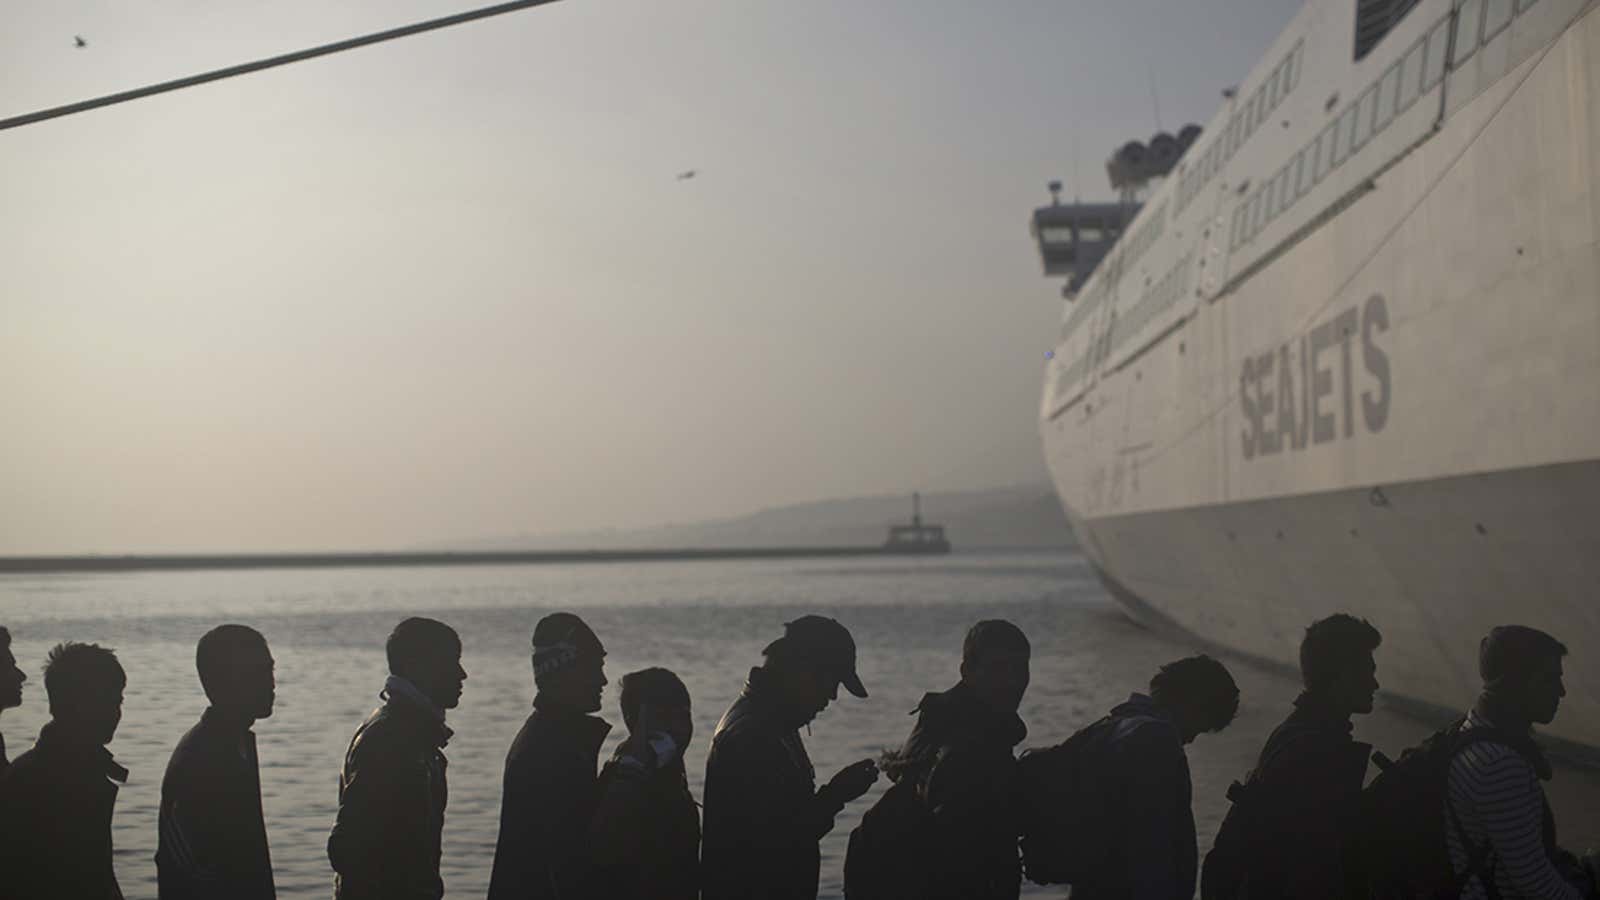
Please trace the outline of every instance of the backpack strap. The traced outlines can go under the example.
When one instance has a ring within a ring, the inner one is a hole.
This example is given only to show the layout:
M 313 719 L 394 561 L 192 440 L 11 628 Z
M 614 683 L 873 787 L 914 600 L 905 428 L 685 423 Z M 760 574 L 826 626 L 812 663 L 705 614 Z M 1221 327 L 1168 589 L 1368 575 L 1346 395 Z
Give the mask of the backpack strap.
M 1474 876 L 1483 884 L 1487 900 L 1501 900 L 1495 876 L 1496 862 L 1492 853 L 1492 843 L 1487 838 L 1481 846 L 1474 846 L 1449 798 L 1447 789 L 1445 801 L 1446 815 L 1461 844 L 1468 852 L 1467 867 L 1463 872 L 1453 877 L 1448 889 L 1448 897 L 1460 897 Z
M 1536 763 L 1529 758 L 1523 742 L 1498 729 L 1490 727 L 1466 728 L 1464 718 L 1452 725 L 1449 731 L 1451 745 L 1445 769 L 1446 785 L 1445 800 L 1446 814 L 1463 848 L 1469 852 L 1467 868 L 1453 880 L 1450 887 L 1450 896 L 1459 897 L 1473 877 L 1477 877 L 1484 888 L 1487 900 L 1501 900 L 1496 877 L 1497 861 L 1493 854 L 1492 842 L 1487 838 L 1482 846 L 1474 846 L 1450 799 L 1448 789 L 1449 770 L 1460 753 L 1477 743 L 1490 742 L 1502 744 L 1516 752 L 1537 769 Z

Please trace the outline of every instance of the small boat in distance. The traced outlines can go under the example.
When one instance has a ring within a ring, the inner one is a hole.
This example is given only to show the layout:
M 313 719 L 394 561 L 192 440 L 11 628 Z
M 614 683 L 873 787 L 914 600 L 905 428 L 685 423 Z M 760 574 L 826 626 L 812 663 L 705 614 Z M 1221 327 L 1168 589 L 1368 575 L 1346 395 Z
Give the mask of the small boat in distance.
M 884 552 L 899 554 L 949 554 L 951 546 L 945 535 L 944 526 L 935 524 L 924 524 L 920 512 L 920 493 L 913 493 L 914 511 L 910 525 L 891 525 L 888 536 L 883 545 Z

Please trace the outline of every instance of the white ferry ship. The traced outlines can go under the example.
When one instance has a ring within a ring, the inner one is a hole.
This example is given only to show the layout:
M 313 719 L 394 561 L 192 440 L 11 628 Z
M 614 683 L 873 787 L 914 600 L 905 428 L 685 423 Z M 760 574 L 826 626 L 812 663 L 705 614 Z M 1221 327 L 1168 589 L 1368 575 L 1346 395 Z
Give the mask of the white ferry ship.
M 1045 205 L 1032 218 L 1047 274 L 1068 276 L 1065 317 L 1047 369 L 1039 424 L 1053 481 L 1082 547 L 1130 613 L 1153 626 L 1175 627 L 1242 654 L 1291 665 L 1306 624 L 1340 609 L 1369 618 L 1384 631 L 1379 678 L 1390 695 L 1444 709 L 1463 709 L 1477 693 L 1477 641 L 1494 625 L 1517 622 L 1547 629 L 1569 644 L 1566 701 L 1548 736 L 1600 748 L 1600 181 L 1600 5 L 1596 0 L 1310 0 L 1204 128 L 1125 148 L 1107 165 L 1123 203 Z

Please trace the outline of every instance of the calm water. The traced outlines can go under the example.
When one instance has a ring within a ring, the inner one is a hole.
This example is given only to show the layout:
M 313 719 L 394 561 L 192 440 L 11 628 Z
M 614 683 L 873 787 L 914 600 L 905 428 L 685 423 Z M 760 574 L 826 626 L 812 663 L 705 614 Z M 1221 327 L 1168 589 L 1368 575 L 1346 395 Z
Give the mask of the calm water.
M 349 735 L 375 703 L 385 672 L 382 639 L 408 613 L 439 617 L 461 632 L 469 678 L 461 707 L 450 714 L 450 806 L 445 835 L 446 881 L 450 897 L 483 897 L 495 842 L 503 755 L 529 709 L 533 685 L 527 656 L 533 623 L 547 611 L 580 611 L 607 644 L 609 677 L 649 665 L 666 665 L 682 675 L 696 701 L 696 738 L 687 760 L 698 796 L 710 731 L 783 621 L 813 610 L 837 617 L 851 629 L 860 649 L 859 669 L 872 697 L 862 702 L 846 695 L 814 723 L 807 742 L 822 779 L 846 763 L 900 743 L 912 722 L 906 715 L 923 693 L 954 684 L 963 631 L 978 618 L 1000 616 L 1018 622 L 1034 643 L 1033 682 L 1022 711 L 1034 746 L 1058 741 L 1143 684 L 1159 664 L 1189 651 L 1133 627 L 1116 611 L 1081 560 L 1068 554 L 959 555 L 937 560 L 762 561 L 484 568 L 164 573 L 0 578 L 0 622 L 13 629 L 15 654 L 31 678 L 23 706 L 0 719 L 13 758 L 28 748 L 47 714 L 38 671 L 49 645 L 66 638 L 96 641 L 116 649 L 129 675 L 123 722 L 111 749 L 133 773 L 118 802 L 115 829 L 119 877 L 129 898 L 152 897 L 159 782 L 171 747 L 205 707 L 193 665 L 193 644 L 206 629 L 224 621 L 243 621 L 264 631 L 277 658 L 278 696 L 275 716 L 257 724 L 265 810 L 281 898 L 327 897 L 332 885 L 324 848 L 335 805 L 337 772 Z M 1296 692 L 1296 685 L 1278 676 L 1233 666 L 1244 694 L 1240 719 L 1223 735 L 1202 737 L 1190 750 L 1203 849 L 1220 820 L 1227 782 L 1241 774 Z M 1567 845 L 1600 844 L 1600 778 L 1564 770 L 1551 788 Z M 823 895 L 837 897 L 847 836 L 883 783 L 871 795 L 848 808 L 824 844 Z M 1392 751 L 1426 733 L 1422 725 L 1382 712 L 1360 721 L 1358 735 Z M 618 725 L 611 744 L 622 737 L 613 684 L 604 715 Z

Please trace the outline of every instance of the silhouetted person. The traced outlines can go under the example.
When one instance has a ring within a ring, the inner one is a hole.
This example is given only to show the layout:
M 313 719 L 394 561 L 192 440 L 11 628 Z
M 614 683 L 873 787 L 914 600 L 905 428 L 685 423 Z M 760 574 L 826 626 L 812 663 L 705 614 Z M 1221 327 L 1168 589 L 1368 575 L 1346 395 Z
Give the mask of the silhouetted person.
M 1235 799 L 1203 870 L 1203 900 L 1230 900 L 1244 897 L 1313 900 L 1363 896 L 1365 884 L 1353 853 L 1370 745 L 1352 740 L 1352 716 L 1371 712 L 1378 685 L 1374 652 L 1381 643 L 1381 635 L 1368 621 L 1337 613 L 1310 625 L 1300 645 L 1300 666 L 1305 691 L 1294 701 L 1295 709 L 1270 735 L 1250 776 L 1229 794 Z
M 1192 897 L 1196 886 L 1198 854 L 1190 772 L 1184 747 L 1202 733 L 1220 731 L 1232 721 L 1237 711 L 1240 693 L 1225 666 L 1204 654 L 1164 665 L 1151 681 L 1149 695 L 1137 693 L 1081 733 L 1086 741 L 1085 758 L 1094 769 L 1088 776 L 1103 809 L 1073 811 L 1091 827 L 1105 855 L 1093 861 L 1092 870 L 1073 880 L 1073 900 L 1169 900 Z M 1025 771 L 1023 790 L 1042 792 L 1048 788 L 1031 783 Z
M 605 650 L 596 635 L 579 617 L 570 613 L 553 613 L 538 621 L 532 639 L 532 663 L 537 691 L 530 716 L 513 741 L 505 765 L 500 826 L 489 891 L 489 900 L 522 900 L 578 897 L 583 890 L 589 866 L 586 839 L 594 808 L 599 751 L 611 725 L 589 714 L 601 709 L 601 693 L 607 682 L 603 672 Z
M 915 711 L 919 717 L 902 749 L 884 754 L 880 768 L 894 783 L 853 832 L 845 867 L 845 891 L 850 900 L 893 898 L 993 900 L 1018 897 L 1020 885 L 1014 748 L 1027 734 L 1017 711 L 1029 682 L 1030 644 L 1019 628 L 1004 620 L 984 620 L 971 627 L 963 643 L 959 682 L 946 692 L 925 694 Z
M 1552 722 L 1564 693 L 1562 661 L 1568 649 L 1549 634 L 1528 627 L 1512 625 L 1494 628 L 1480 643 L 1479 668 L 1484 690 L 1460 727 L 1464 730 L 1491 729 L 1495 737 L 1466 743 L 1449 764 L 1447 784 L 1446 837 L 1452 863 L 1457 875 L 1468 874 L 1470 855 L 1487 849 L 1488 857 L 1481 869 L 1492 873 L 1493 889 L 1480 874 L 1470 874 L 1461 895 L 1468 900 L 1493 897 L 1503 900 L 1578 900 L 1595 892 L 1593 859 L 1587 874 L 1577 859 L 1559 848 L 1553 817 L 1540 782 L 1552 778 L 1551 767 L 1533 737 L 1533 725 Z
M 847 803 L 864 795 L 878 777 L 875 763 L 867 758 L 844 768 L 820 789 L 798 729 L 810 723 L 837 696 L 839 684 L 861 699 L 868 695 L 855 671 L 855 645 L 848 631 L 834 619 L 812 615 L 787 623 L 784 636 L 766 647 L 764 664 L 751 670 L 747 685 L 715 729 L 708 759 L 704 803 L 705 824 L 702 851 L 702 900 L 761 898 L 765 900 L 816 900 L 820 871 L 819 840 L 833 828 L 835 818 Z
M 33 748 L 17 758 L 0 783 L 0 896 L 9 900 L 119 900 L 122 896 L 113 870 L 112 819 L 119 784 L 127 781 L 128 771 L 116 763 L 106 748 L 119 725 L 126 677 L 113 652 L 98 645 L 68 642 L 57 645 L 48 655 L 43 674 L 51 715 Z
M 335 872 L 335 900 L 363 900 L 383 898 L 441 898 L 445 891 L 440 872 L 442 825 L 447 802 L 446 759 L 441 751 L 453 733 L 445 724 L 445 711 L 457 707 L 467 675 L 461 664 L 461 642 L 453 628 L 431 619 L 415 617 L 400 621 L 385 643 L 390 674 L 380 695 L 385 703 L 366 718 L 351 740 L 340 778 L 338 816 L 328 842 L 328 854 Z
M 0 711 L 20 706 L 22 701 L 22 685 L 27 679 L 26 674 L 16 665 L 16 661 L 11 649 L 11 633 L 4 627 L 0 625 Z M 9 760 L 6 754 L 3 734 L 0 734 L 0 778 L 4 777 L 6 771 L 9 767 Z
M 274 662 L 263 635 L 245 625 L 229 624 L 216 627 L 204 635 L 197 645 L 196 664 L 201 684 L 210 703 L 197 724 L 184 735 L 173 752 L 162 783 L 157 864 L 160 900 L 203 900 L 221 896 L 237 900 L 271 900 L 275 895 L 272 867 L 263 816 L 254 723 L 272 714 L 275 691 Z
M 682 681 L 668 669 L 652 668 L 624 675 L 620 683 L 620 704 L 629 735 L 602 771 L 590 839 L 591 876 L 588 896 L 616 900 L 698 900 L 700 831 L 699 813 L 687 782 L 683 754 L 693 735 L 690 696 Z

